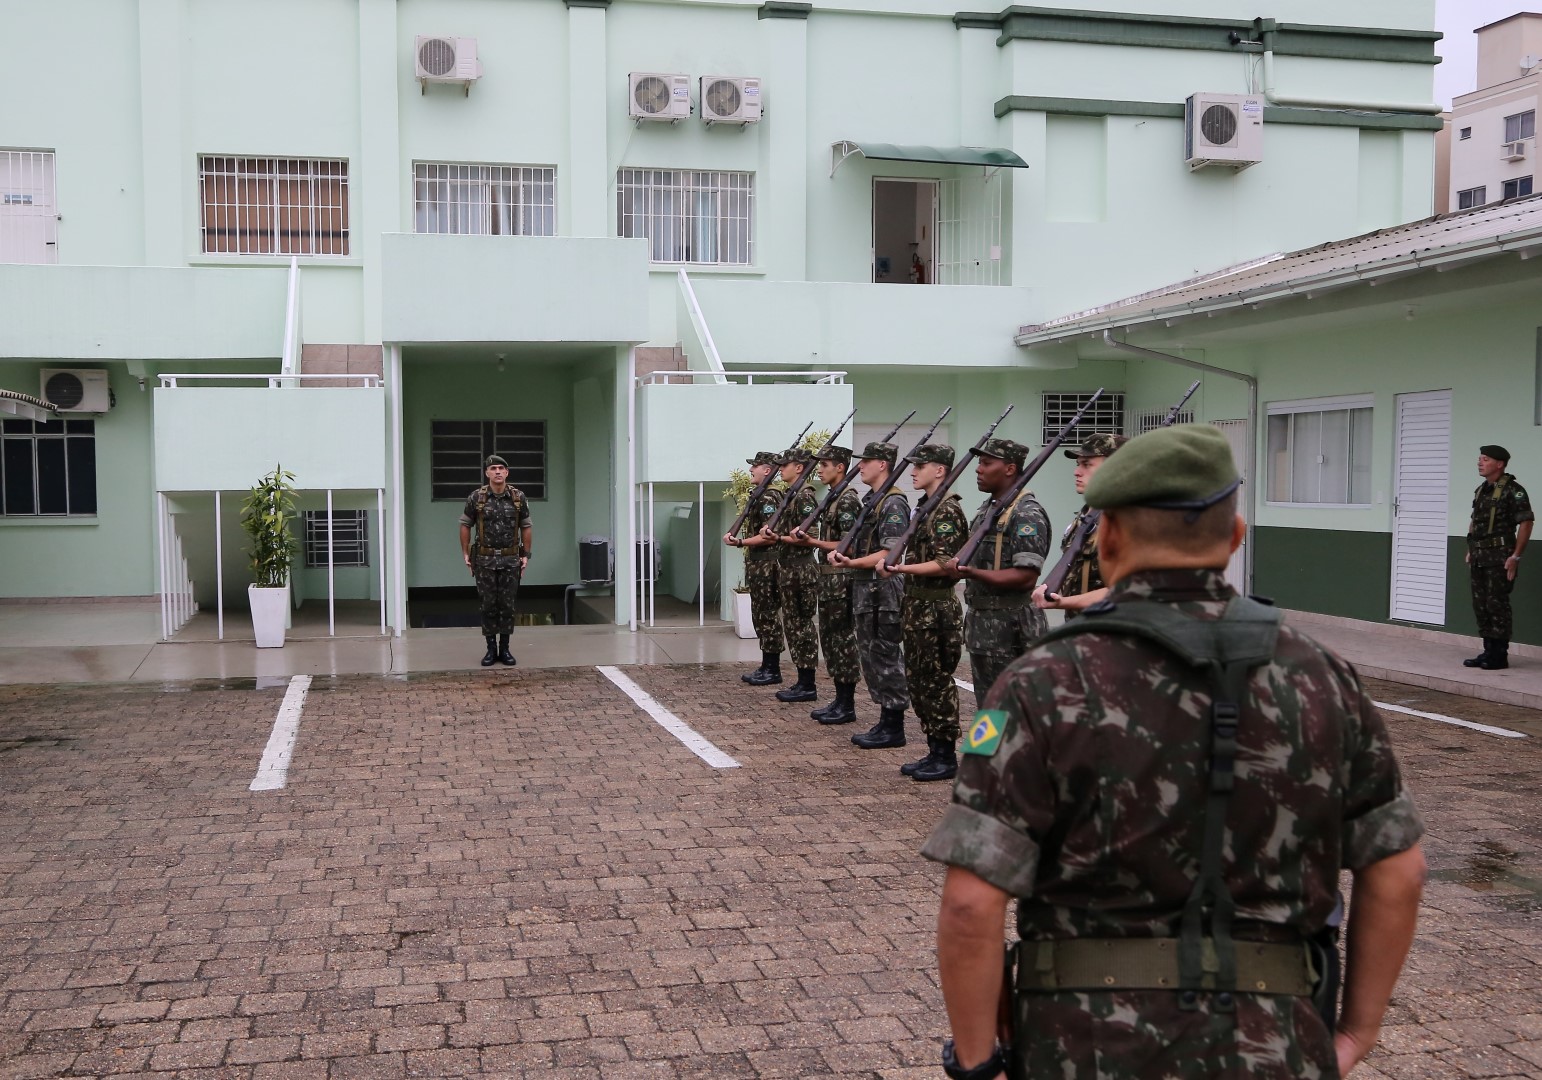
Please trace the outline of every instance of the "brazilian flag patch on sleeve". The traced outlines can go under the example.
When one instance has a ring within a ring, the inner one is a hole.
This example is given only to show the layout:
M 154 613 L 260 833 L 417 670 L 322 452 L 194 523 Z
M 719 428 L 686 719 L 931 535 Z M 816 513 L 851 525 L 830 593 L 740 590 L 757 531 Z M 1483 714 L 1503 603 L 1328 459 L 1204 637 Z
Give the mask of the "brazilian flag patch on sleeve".
M 998 750 L 1002 737 L 1006 720 L 1006 712 L 1002 710 L 982 710 L 977 712 L 973 724 L 964 736 L 962 749 L 964 753 L 991 757 Z

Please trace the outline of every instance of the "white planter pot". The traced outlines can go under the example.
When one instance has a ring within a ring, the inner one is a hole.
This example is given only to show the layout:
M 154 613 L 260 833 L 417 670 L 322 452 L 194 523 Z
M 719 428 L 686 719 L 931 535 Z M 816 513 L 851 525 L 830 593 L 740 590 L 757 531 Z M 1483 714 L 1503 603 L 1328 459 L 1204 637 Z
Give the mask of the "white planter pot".
M 249 585 L 248 592 L 257 648 L 278 648 L 284 646 L 290 594 L 287 586 L 277 588 Z
M 752 639 L 757 637 L 754 628 L 752 619 L 750 597 L 747 592 L 734 592 L 734 623 L 736 635 L 742 639 Z

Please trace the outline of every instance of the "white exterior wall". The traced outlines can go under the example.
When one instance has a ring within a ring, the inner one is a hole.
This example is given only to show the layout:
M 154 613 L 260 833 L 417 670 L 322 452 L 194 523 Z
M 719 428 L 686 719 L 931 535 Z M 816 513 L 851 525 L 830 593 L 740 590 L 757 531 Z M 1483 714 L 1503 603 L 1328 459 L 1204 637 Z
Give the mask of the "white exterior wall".
M 1525 160 L 1513 162 L 1501 158 L 1506 116 L 1537 109 L 1542 95 L 1542 68 L 1532 75 L 1457 98 L 1453 104 L 1451 124 L 1451 148 L 1449 205 L 1442 210 L 1457 211 L 1460 192 L 1479 186 L 1486 186 L 1486 202 L 1500 201 L 1504 181 L 1538 174 L 1536 138 L 1525 139 Z M 1471 138 L 1461 139 L 1462 129 L 1471 127 Z

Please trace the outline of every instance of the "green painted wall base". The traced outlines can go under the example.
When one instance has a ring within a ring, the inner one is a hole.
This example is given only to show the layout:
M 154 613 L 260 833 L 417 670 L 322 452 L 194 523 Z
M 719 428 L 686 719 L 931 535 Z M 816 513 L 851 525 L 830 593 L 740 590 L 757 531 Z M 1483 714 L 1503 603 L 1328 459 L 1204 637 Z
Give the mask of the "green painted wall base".
M 1447 629 L 1454 633 L 1477 635 L 1478 631 L 1471 600 L 1469 573 L 1464 561 L 1466 546 L 1465 537 L 1450 537 L 1448 544 L 1447 571 Z M 1530 567 L 1518 576 L 1511 598 L 1513 617 L 1513 641 L 1529 644 L 1542 644 L 1542 573 L 1526 559 L 1521 565 Z
M 1387 621 L 1391 567 L 1391 535 L 1384 533 L 1269 527 L 1254 528 L 1254 592 L 1273 599 L 1278 606 L 1361 620 Z

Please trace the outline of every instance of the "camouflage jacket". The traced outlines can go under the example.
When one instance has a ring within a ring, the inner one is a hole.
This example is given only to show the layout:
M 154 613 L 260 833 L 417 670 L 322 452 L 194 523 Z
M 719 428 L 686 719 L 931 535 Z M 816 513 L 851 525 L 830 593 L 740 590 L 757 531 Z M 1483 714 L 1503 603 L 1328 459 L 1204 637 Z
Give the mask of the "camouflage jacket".
M 1148 640 L 1126 635 L 1085 634 L 1034 647 L 1005 670 L 984 701 L 1003 733 L 990 754 L 963 754 L 951 804 L 922 850 L 927 858 L 964 868 L 1018 898 L 1018 933 L 1026 940 L 1077 937 L 1177 937 L 1179 916 L 1197 874 L 1206 801 L 1210 681 Z M 1340 868 L 1359 869 L 1412 847 L 1424 829 L 1403 784 L 1384 724 L 1350 665 L 1287 625 L 1281 630 L 1273 662 L 1253 671 L 1242 707 L 1222 869 L 1237 906 L 1234 936 L 1240 940 L 1296 941 L 1321 929 L 1335 907 Z M 1029 1032 L 1019 1032 L 1032 1074 L 1070 1077 L 1225 1076 L 1337 1076 L 1330 1036 L 1308 998 L 1238 994 L 1235 1028 L 1213 1023 L 1207 996 L 1196 1013 L 1181 1011 L 1174 991 L 1034 994 Z M 1150 597 L 1200 618 L 1218 618 L 1233 592 L 1219 571 L 1152 571 L 1115 584 L 1109 600 Z
M 805 484 L 772 523 L 779 534 L 785 535 L 816 510 L 818 505 L 818 496 Z M 812 562 L 812 549 L 806 546 L 790 544 L 778 544 L 776 550 L 779 558 L 786 563 Z
M 849 552 L 851 558 L 860 558 L 873 554 L 879 550 L 893 548 L 908 525 L 910 508 L 907 498 L 904 494 L 892 489 L 885 495 L 881 506 L 872 507 L 875 492 L 869 491 L 862 498 L 862 507 L 867 510 L 867 516 Z
M 1011 568 L 1041 570 L 1049 550 L 1050 524 L 1045 511 L 1031 492 L 1025 489 L 1016 501 L 1001 514 L 995 526 L 977 547 L 970 561 L 972 567 L 987 569 Z M 966 580 L 965 593 L 966 601 L 974 604 L 984 597 L 1007 597 L 1020 594 L 1023 605 L 1030 604 L 1032 592 L 1027 589 L 1003 589 L 972 578 Z M 992 505 L 988 497 L 968 525 L 971 534 Z
M 521 530 L 531 524 L 528 500 L 522 491 L 510 485 L 501 493 L 495 493 L 487 486 L 476 488 L 469 493 L 459 523 L 472 530 L 472 555 L 478 555 L 480 547 L 502 550 L 517 547 L 521 544 Z
M 1520 523 L 1535 520 L 1526 490 L 1511 474 L 1506 473 L 1493 483 L 1485 481 L 1475 489 L 1468 535 L 1474 548 L 1491 562 L 1501 562 L 1514 550 L 1517 528 Z
M 1104 587 L 1097 551 L 1097 526 L 1094 526 L 1070 563 L 1064 583 L 1059 595 L 1072 596 L 1095 591 Z M 1084 506 L 1072 520 L 1061 539 L 1060 549 L 1063 553 L 1068 549 L 1075 533 L 1089 512 L 1089 508 Z
M 849 486 L 817 522 L 817 539 L 839 542 L 853 526 L 862 506 L 861 499 Z M 826 562 L 829 553 L 821 549 L 816 549 L 816 559 L 821 563 Z
M 758 535 L 763 527 L 768 524 L 776 513 L 781 500 L 782 491 L 769 485 L 757 498 L 750 502 L 739 535 L 746 538 Z M 745 559 L 777 558 L 779 545 L 760 545 L 743 548 Z
M 924 521 L 914 534 L 907 549 L 907 563 L 922 563 L 935 560 L 943 564 L 956 555 L 967 539 L 968 529 L 960 497 L 956 494 L 948 494 L 939 505 L 933 506 L 930 497 L 923 497 L 913 512 L 924 517 Z M 945 579 L 938 577 L 935 582 L 940 583 Z

